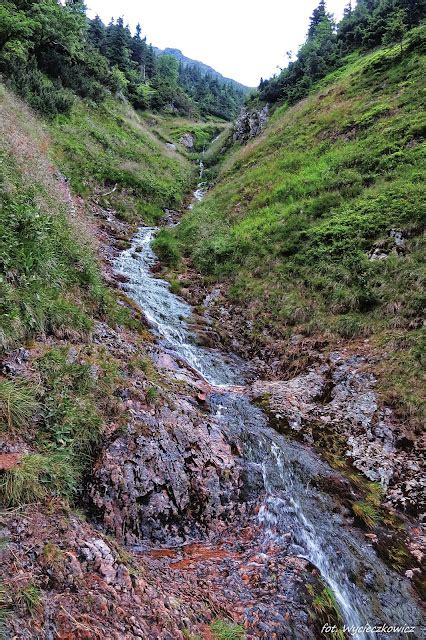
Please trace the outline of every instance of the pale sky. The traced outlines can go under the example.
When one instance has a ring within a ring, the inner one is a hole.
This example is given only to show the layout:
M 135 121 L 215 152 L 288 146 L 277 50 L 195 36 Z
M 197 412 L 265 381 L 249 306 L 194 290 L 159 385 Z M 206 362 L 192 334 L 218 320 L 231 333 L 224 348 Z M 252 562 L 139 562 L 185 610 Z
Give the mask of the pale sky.
M 317 6 L 319 0 L 212 0 L 208 2 L 201 0 L 120 0 L 86 0 L 89 16 L 99 15 L 105 23 L 121 15 L 133 30 L 137 22 L 141 23 L 143 33 L 152 44 L 162 49 L 167 47 L 178 48 L 187 56 L 208 64 L 224 75 L 249 86 L 257 86 L 261 76 L 266 79 L 277 72 L 277 66 L 286 66 L 285 53 L 289 50 L 295 52 L 304 39 L 312 10 Z M 340 19 L 348 0 L 327 0 L 328 10 L 334 14 L 336 19 Z

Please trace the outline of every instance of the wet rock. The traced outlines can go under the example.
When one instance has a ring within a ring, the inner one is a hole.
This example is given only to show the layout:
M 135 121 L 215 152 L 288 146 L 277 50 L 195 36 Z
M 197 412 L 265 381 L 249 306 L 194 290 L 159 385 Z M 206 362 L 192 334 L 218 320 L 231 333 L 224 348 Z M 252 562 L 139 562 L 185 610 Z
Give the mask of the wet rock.
M 355 467 L 371 481 L 379 482 L 387 493 L 389 504 L 410 511 L 418 512 L 422 509 L 424 484 L 418 459 L 419 453 L 417 440 L 403 435 L 404 427 L 397 422 L 390 409 L 380 407 L 375 390 L 376 379 L 368 370 L 368 361 L 362 356 L 334 352 L 329 355 L 327 362 L 287 381 L 256 381 L 251 388 L 251 396 L 265 405 L 279 429 L 297 432 L 308 443 L 319 442 L 321 446 L 326 446 L 327 438 L 333 438 L 332 434 L 339 436 L 343 444 L 342 455 L 346 455 Z M 406 444 L 405 448 L 397 445 L 402 441 Z
M 216 520 L 229 518 L 235 509 L 239 491 L 239 469 L 222 434 L 199 415 L 192 405 L 182 402 L 178 410 L 173 411 L 165 407 L 155 408 L 155 416 L 143 410 L 137 414 L 137 428 L 130 427 L 105 450 L 95 470 L 91 493 L 92 500 L 106 529 L 125 542 L 134 543 L 144 539 L 151 539 L 159 541 L 184 540 L 195 530 L 204 530 Z
M 181 212 L 176 210 L 165 208 L 164 210 L 164 214 L 161 220 L 161 224 L 167 226 L 172 226 L 176 224 L 180 219 L 182 214 Z

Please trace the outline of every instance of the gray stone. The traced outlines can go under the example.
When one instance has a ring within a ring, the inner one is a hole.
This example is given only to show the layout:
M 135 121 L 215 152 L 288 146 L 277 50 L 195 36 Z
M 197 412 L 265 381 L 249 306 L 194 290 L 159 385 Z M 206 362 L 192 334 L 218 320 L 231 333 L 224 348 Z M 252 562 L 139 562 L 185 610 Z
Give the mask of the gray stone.
M 193 136 L 189 133 L 184 133 L 179 140 L 179 143 L 186 147 L 187 149 L 191 149 L 194 147 L 194 143 L 195 141 Z
M 248 140 L 257 136 L 261 133 L 267 121 L 269 114 L 268 104 L 261 109 L 249 111 L 244 107 L 234 125 L 234 132 L 233 137 L 234 141 L 247 142 Z

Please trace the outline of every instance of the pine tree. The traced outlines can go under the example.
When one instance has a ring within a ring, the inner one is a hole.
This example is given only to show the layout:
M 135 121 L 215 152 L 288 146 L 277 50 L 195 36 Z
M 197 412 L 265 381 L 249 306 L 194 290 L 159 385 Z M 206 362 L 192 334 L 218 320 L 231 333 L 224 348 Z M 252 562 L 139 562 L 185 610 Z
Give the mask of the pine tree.
M 406 13 L 402 8 L 393 13 L 387 23 L 383 38 L 383 44 L 393 44 L 396 42 L 400 44 L 401 56 L 403 52 L 403 39 L 407 29 L 407 18 Z
M 113 66 L 117 66 L 121 71 L 126 72 L 131 68 L 131 63 L 130 50 L 128 46 L 128 35 L 124 26 L 123 20 L 122 16 L 116 20 L 115 24 L 113 18 L 106 29 L 106 55 Z
M 326 9 L 325 0 L 320 0 L 318 7 L 314 10 L 312 15 L 310 21 L 308 32 L 308 38 L 312 38 L 315 35 L 317 28 L 323 20 L 327 19 L 327 14 Z
M 146 71 L 146 76 L 149 78 L 153 78 L 155 74 L 156 64 L 156 62 L 154 50 L 152 44 L 150 44 L 147 51 L 146 56 L 146 61 L 145 65 Z
M 106 28 L 102 21 L 97 14 L 94 19 L 90 21 L 88 29 L 88 36 L 89 40 L 101 53 L 105 53 Z
M 141 25 L 138 23 L 136 27 L 135 35 L 133 37 L 131 43 L 131 56 L 132 60 L 136 65 L 138 69 L 143 80 L 145 81 L 146 77 L 146 66 L 147 50 L 146 39 L 141 36 L 142 32 Z

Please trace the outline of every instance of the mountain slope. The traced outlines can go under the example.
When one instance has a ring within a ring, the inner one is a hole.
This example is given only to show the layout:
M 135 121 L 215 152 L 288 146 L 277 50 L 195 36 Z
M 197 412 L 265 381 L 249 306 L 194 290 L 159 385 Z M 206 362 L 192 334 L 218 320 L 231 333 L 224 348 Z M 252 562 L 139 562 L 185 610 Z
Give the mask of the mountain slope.
M 276 110 L 262 135 L 241 149 L 237 144 L 223 166 L 216 185 L 201 204 L 185 215 L 177 229 L 162 233 L 157 242 L 157 249 L 170 259 L 183 252 L 210 282 L 224 282 L 228 299 L 236 306 L 234 318 L 244 317 L 245 323 L 236 321 L 239 335 L 246 333 L 246 342 L 277 354 L 287 375 L 299 367 L 308 348 L 294 347 L 294 336 L 302 336 L 305 345 L 333 346 L 340 340 L 368 340 L 381 356 L 383 398 L 395 405 L 403 417 L 417 419 L 421 416 L 420 353 L 422 290 L 421 233 L 424 222 L 424 125 L 421 89 L 424 85 L 424 28 L 411 31 L 402 55 L 400 46 L 383 48 L 368 55 L 350 55 L 345 66 L 320 82 L 316 91 L 290 109 L 285 104 Z
M 163 50 L 154 47 L 154 51 L 159 55 L 164 54 L 173 56 L 185 66 L 194 66 L 198 69 L 205 75 L 209 75 L 235 87 L 245 92 L 250 91 L 250 88 L 231 78 L 227 78 L 210 66 L 202 62 L 186 57 L 179 49 L 173 48 L 167 48 Z

